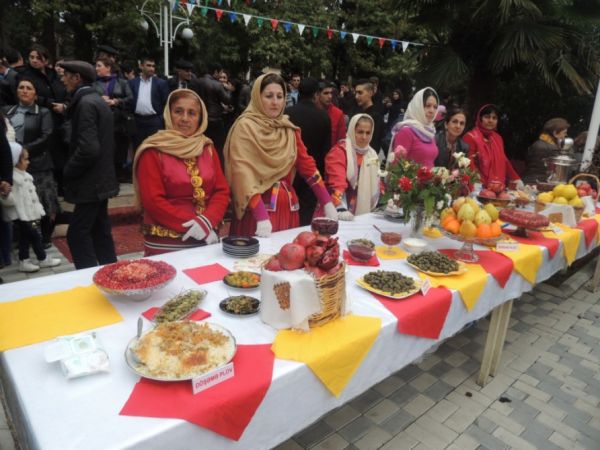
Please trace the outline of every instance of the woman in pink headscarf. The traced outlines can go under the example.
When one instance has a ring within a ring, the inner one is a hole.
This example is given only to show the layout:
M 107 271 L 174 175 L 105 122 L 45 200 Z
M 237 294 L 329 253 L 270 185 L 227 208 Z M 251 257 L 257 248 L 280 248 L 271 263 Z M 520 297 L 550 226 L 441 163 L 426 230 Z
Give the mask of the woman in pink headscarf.
M 477 115 L 475 127 L 466 134 L 462 140 L 469 145 L 469 157 L 471 160 L 471 166 L 480 173 L 482 184 L 487 185 L 493 181 L 498 181 L 504 184 L 508 184 L 512 181 L 516 184 L 518 188 L 523 188 L 523 183 L 507 158 L 505 152 L 503 139 L 496 130 L 499 116 L 499 110 L 495 105 L 487 104 L 480 109 Z

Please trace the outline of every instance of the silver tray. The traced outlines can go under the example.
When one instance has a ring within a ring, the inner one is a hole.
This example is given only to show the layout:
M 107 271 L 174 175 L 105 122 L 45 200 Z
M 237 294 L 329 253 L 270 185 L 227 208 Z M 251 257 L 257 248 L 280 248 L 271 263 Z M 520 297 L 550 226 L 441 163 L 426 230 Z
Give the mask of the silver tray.
M 143 364 L 137 360 L 133 353 L 132 348 L 138 343 L 138 337 L 134 336 L 129 342 L 126 347 L 124 355 L 127 365 L 133 372 L 141 377 L 157 381 L 167 381 L 171 382 L 176 381 L 185 381 L 190 380 L 197 376 L 207 373 L 209 371 L 204 371 L 191 375 L 179 378 L 163 377 L 156 377 L 148 375 L 140 371 L 139 368 Z M 202 322 L 215 331 L 218 331 L 224 334 L 230 338 L 230 342 L 233 347 L 230 357 L 222 364 L 209 370 L 210 371 L 214 370 L 227 364 L 234 358 L 237 350 L 237 344 L 234 336 L 229 330 L 217 324 L 210 322 Z M 152 330 L 149 330 L 141 336 L 143 336 Z

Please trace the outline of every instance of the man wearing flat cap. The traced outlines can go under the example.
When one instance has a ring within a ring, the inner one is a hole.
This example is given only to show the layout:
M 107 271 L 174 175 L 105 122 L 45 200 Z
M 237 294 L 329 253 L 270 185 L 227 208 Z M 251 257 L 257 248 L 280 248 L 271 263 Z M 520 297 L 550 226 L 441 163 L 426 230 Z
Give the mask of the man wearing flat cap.
M 192 89 L 196 90 L 194 85 L 193 78 L 193 63 L 179 59 L 175 64 L 175 75 L 168 80 L 169 86 L 169 91 L 171 92 L 177 89 Z
M 64 69 L 63 83 L 71 96 L 71 102 L 67 110 L 67 118 L 71 120 L 72 130 L 68 158 L 64 168 L 64 196 L 66 201 L 76 204 L 67 233 L 67 239 L 76 269 L 81 269 L 114 262 L 117 260 L 108 213 L 108 199 L 117 195 L 119 190 L 113 162 L 114 145 L 113 116 L 108 105 L 91 86 L 96 77 L 94 66 L 86 62 L 76 60 L 61 62 L 60 66 Z
M 96 59 L 105 57 L 109 59 L 114 63 L 112 64 L 116 64 L 116 59 L 118 56 L 118 51 L 114 48 L 108 45 L 99 45 L 97 49 L 97 54 Z

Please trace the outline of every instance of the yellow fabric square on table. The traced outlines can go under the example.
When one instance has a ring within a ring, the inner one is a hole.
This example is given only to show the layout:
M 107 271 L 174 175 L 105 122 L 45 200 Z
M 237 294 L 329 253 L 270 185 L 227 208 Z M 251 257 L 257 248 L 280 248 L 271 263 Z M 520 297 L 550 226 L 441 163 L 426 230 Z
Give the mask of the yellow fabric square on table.
M 335 320 L 319 327 L 313 328 L 308 332 L 304 332 L 289 330 L 280 330 L 277 335 L 273 344 L 272 349 L 277 358 L 296 361 L 307 364 L 311 370 L 332 394 L 338 398 L 373 345 L 381 329 L 381 318 L 350 315 Z
M 375 248 L 377 257 L 381 259 L 406 259 L 409 255 L 409 254 L 396 246 L 392 246 L 391 248 L 387 246 L 376 246 Z
M 428 278 L 433 287 L 438 287 L 443 286 L 449 289 L 457 290 L 460 294 L 462 300 L 467 310 L 471 311 L 477 303 L 488 281 L 488 275 L 481 265 L 477 264 L 467 264 L 468 271 L 462 275 L 434 277 L 421 273 L 418 275 L 423 279 Z
M 423 236 L 430 238 L 435 239 L 443 237 L 443 235 L 439 229 L 435 227 L 425 227 L 422 232 Z
M 555 223 L 553 224 L 560 228 L 564 231 L 558 234 L 552 231 L 543 232 L 543 235 L 548 238 L 558 239 L 562 242 L 564 251 L 564 256 L 569 266 L 572 264 L 575 259 L 582 235 L 583 234 L 581 230 L 575 229 L 563 224 Z
M 597 230 L 597 239 L 599 243 L 600 241 L 600 214 L 598 214 L 594 216 L 594 219 L 598 222 L 599 226 Z
M 10 302 L 0 303 L 0 351 L 3 351 L 52 339 L 64 335 L 72 334 L 120 322 L 123 318 L 107 299 L 102 294 L 95 285 L 91 285 L 48 294 L 34 296 Z
M 496 249 L 493 250 L 504 255 L 511 259 L 514 264 L 514 270 L 532 285 L 535 284 L 538 271 L 542 264 L 543 260 L 542 249 L 538 246 L 519 243 L 518 250 L 514 251 L 500 251 Z

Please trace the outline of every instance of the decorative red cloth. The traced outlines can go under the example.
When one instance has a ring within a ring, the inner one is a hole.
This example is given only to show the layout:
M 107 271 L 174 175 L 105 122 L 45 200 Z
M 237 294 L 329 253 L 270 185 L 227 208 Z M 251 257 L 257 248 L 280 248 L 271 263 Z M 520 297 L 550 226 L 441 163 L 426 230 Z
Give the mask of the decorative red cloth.
M 471 167 L 479 172 L 481 176 L 481 181 L 485 186 L 490 181 L 498 180 L 506 184 L 511 180 L 518 180 L 521 178 L 514 169 L 506 156 L 502 137 L 494 130 L 488 130 L 483 127 L 480 117 L 481 111 L 489 105 L 484 105 L 479 111 L 476 117 L 476 126 L 463 137 L 464 142 L 468 144 L 469 148 L 469 157 L 471 160 Z
M 343 253 L 343 258 L 345 262 L 349 265 L 366 266 L 379 266 L 380 262 L 376 255 L 374 255 L 366 262 L 361 262 L 354 259 L 353 259 L 348 250 L 344 250 Z
M 271 221 L 273 232 L 294 228 L 299 226 L 299 218 L 298 211 L 292 211 L 290 207 L 290 197 L 288 193 L 285 189 L 279 189 L 278 193 L 276 206 L 274 211 L 268 211 L 270 221 Z M 295 168 L 290 171 L 283 180 L 290 189 L 293 189 L 293 181 L 297 170 L 300 176 L 307 179 L 314 175 L 317 170 L 316 162 L 308 153 L 306 148 L 300 137 L 300 130 L 295 131 L 296 138 L 297 158 Z M 256 222 L 251 211 L 248 208 L 240 221 L 234 216 L 231 224 L 230 235 L 235 236 L 254 236 L 256 231 Z M 269 189 L 262 194 L 262 200 L 266 206 L 271 204 L 273 189 Z
M 132 393 L 120 412 L 121 415 L 167 418 L 178 418 L 190 422 L 233 440 L 239 440 L 261 403 L 271 384 L 274 359 L 270 343 L 261 345 L 238 345 L 236 354 L 233 360 L 235 373 L 233 377 L 195 395 L 193 394 L 191 382 L 160 382 L 141 378 L 134 388 Z
M 523 244 L 534 245 L 542 246 L 548 249 L 550 260 L 554 257 L 558 249 L 560 244 L 560 240 L 545 237 L 541 232 L 531 231 L 527 231 L 528 237 L 525 238 L 517 236 L 512 232 L 509 229 L 504 232 L 509 235 L 513 239 Z
M 575 228 L 581 229 L 584 233 L 586 244 L 588 247 L 597 235 L 598 231 L 598 222 L 594 219 L 586 219 L 588 220 L 583 220 L 579 222 Z
M 207 318 L 211 316 L 211 313 L 201 309 L 198 309 L 189 316 L 188 320 L 199 321 Z M 141 314 L 148 320 L 153 320 L 154 316 L 159 309 L 158 307 L 152 307 Z
M 191 278 L 198 284 L 203 284 L 222 280 L 230 271 L 218 263 L 214 263 L 214 264 L 196 267 L 197 268 L 184 269 L 183 272 Z
M 404 299 L 398 300 L 392 300 L 382 296 L 373 293 L 371 294 L 398 319 L 398 323 L 397 328 L 400 333 L 405 334 L 432 339 L 438 339 L 448 314 L 451 305 L 452 297 L 451 291 L 445 288 L 430 288 L 426 296 L 419 293 Z
M 327 110 L 330 119 L 331 125 L 331 146 L 335 145 L 339 141 L 346 138 L 346 124 L 344 115 L 343 111 L 331 103 Z
M 508 280 L 514 268 L 514 264 L 512 260 L 500 253 L 487 250 L 476 250 L 475 253 L 479 256 L 479 260 L 477 264 L 480 264 L 486 272 L 492 275 L 497 281 L 501 287 L 504 287 Z M 439 251 L 451 257 L 457 251 L 453 249 L 440 249 Z

